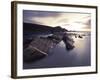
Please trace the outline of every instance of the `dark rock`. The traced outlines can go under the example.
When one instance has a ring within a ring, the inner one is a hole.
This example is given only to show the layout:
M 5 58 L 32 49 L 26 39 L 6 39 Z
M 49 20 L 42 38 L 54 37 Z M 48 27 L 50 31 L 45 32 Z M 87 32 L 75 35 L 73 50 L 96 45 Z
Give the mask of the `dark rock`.
M 45 57 L 46 56 L 48 55 L 46 54 L 45 54 L 42 52 L 33 48 L 29 47 L 25 49 L 24 50 L 23 58 L 24 62 L 30 62 L 39 60 Z

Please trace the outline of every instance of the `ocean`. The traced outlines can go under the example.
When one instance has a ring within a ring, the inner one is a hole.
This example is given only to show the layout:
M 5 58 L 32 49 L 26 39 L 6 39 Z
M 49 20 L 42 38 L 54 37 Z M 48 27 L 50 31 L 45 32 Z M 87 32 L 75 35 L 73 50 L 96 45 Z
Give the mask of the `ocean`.
M 63 67 L 72 67 L 87 66 L 91 66 L 91 37 L 90 32 L 86 33 L 88 32 L 74 32 L 72 33 L 82 34 L 86 34 L 81 38 L 73 36 L 72 37 L 74 41 L 74 45 L 75 47 L 71 50 L 66 50 L 66 47 L 64 42 L 62 41 L 58 44 L 57 44 L 55 48 L 49 50 L 49 54 L 48 56 L 44 58 L 34 62 L 28 63 L 23 62 L 23 69 L 27 69 L 42 68 L 48 68 Z

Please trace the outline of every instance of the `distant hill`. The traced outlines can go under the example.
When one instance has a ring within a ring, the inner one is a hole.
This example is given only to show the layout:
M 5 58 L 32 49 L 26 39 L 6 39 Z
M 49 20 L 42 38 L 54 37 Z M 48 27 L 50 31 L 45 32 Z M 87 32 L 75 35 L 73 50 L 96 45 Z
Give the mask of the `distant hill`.
M 60 26 L 53 27 L 49 26 L 36 24 L 28 23 L 23 23 L 23 30 L 26 34 L 27 32 L 32 33 L 53 33 L 58 32 L 69 31 L 65 29 L 60 27 Z
M 55 26 L 57 27 L 53 27 L 53 32 L 60 32 L 69 31 L 67 29 L 63 28 L 59 27 L 61 26 Z

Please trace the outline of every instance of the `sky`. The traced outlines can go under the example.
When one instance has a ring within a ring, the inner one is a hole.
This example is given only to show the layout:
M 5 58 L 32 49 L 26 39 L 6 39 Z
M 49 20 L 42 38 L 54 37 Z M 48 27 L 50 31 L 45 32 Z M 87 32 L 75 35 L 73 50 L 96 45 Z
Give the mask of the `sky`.
M 39 11 L 27 10 L 23 10 L 23 22 L 27 23 L 31 23 L 45 25 L 53 27 L 60 26 L 63 28 L 70 30 L 79 31 L 90 31 L 91 29 L 91 14 L 87 13 L 82 13 L 68 12 L 61 12 L 47 11 Z

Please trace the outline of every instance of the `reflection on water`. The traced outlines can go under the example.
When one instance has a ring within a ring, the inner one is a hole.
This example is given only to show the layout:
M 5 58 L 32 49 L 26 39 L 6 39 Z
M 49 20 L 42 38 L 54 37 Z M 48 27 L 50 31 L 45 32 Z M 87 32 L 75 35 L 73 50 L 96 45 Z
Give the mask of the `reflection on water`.
M 66 50 L 66 46 L 64 42 L 62 41 L 54 48 L 49 51 L 50 52 L 48 57 L 42 59 L 36 62 L 30 63 L 24 63 L 23 68 L 25 69 L 40 68 L 45 68 L 60 67 L 68 67 L 83 66 L 90 66 L 91 64 L 91 57 L 89 56 L 91 56 L 90 52 L 91 54 L 90 50 L 91 52 L 90 48 L 91 50 L 91 46 L 90 42 L 91 44 L 90 39 L 91 41 L 90 36 L 88 33 L 83 33 L 86 34 L 86 35 L 81 38 L 75 38 L 75 36 L 72 36 L 72 38 L 73 38 L 75 42 L 74 43 L 75 48 L 74 48 L 71 50 L 70 51 Z
M 87 36 L 85 36 L 82 38 L 73 38 L 75 42 L 75 44 L 74 42 L 75 47 L 74 51 L 77 52 L 77 55 L 82 56 L 83 56 L 90 53 L 90 46 L 91 48 L 90 43 L 91 43 L 89 34 L 87 32 Z

